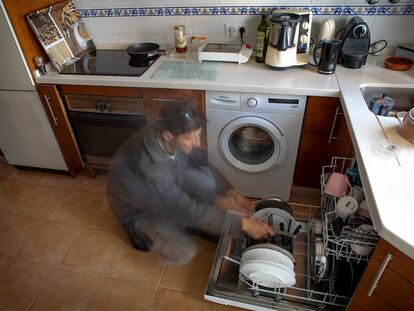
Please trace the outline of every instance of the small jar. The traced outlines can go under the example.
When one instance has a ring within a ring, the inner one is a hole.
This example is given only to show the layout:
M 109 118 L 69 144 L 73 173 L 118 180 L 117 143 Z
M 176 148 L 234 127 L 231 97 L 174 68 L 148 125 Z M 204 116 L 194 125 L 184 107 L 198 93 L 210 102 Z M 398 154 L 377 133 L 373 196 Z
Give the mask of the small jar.
M 175 44 L 177 53 L 185 53 L 187 50 L 187 43 L 185 30 L 185 26 L 183 25 L 176 25 L 174 26 L 175 34 Z
M 414 144 L 414 108 L 410 109 L 404 118 L 398 130 L 399 134 L 405 139 Z

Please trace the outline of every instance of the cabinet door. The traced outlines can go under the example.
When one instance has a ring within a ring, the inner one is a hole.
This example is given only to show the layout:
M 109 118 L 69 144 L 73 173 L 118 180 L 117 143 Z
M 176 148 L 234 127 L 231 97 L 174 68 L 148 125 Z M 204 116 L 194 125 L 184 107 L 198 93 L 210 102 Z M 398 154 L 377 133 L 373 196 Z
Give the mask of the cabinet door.
M 294 185 L 304 187 L 319 188 L 320 184 L 320 176 L 322 166 L 329 164 L 333 156 L 341 156 L 343 157 L 352 156 L 353 150 L 346 123 L 342 113 L 340 102 L 338 98 L 320 97 L 308 97 L 298 154 L 295 171 L 294 180 Z
M 202 119 L 205 121 L 205 116 L 204 93 L 203 91 L 193 90 L 185 90 L 163 89 L 144 89 L 143 92 L 145 114 L 148 121 L 154 121 L 158 119 L 161 108 L 165 105 L 169 105 L 173 104 L 178 101 L 188 101 L 193 103 L 200 110 Z M 205 122 L 203 122 L 202 126 L 201 139 L 201 149 L 206 150 L 206 141 Z
M 364 274 L 355 292 L 350 305 L 349 310 L 354 310 L 356 305 L 363 310 L 414 310 L 414 279 L 412 278 L 414 269 L 414 261 L 391 245 L 383 240 L 380 240 Z
M 55 85 L 37 85 L 36 87 L 47 115 L 64 158 L 70 174 L 74 176 L 83 168 L 83 164 L 77 143 L 67 117 L 62 101 Z

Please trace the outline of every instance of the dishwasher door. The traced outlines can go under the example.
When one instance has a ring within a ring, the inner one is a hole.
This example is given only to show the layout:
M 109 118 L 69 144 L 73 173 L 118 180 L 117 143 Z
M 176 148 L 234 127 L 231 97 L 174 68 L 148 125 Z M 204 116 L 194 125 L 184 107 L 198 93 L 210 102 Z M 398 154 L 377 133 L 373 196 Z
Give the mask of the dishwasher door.
M 221 304 L 234 306 L 251 310 L 261 310 L 265 311 L 280 310 L 292 311 L 319 310 L 330 307 L 335 310 L 341 310 L 345 309 L 349 298 L 344 296 L 318 291 L 311 289 L 310 276 L 310 259 L 308 254 L 310 253 L 310 236 L 307 222 L 300 222 L 303 228 L 295 237 L 293 254 L 296 260 L 295 270 L 296 276 L 296 282 L 295 287 L 291 287 L 287 289 L 273 289 L 256 286 L 245 280 L 239 278 L 239 265 L 226 259 L 226 257 L 241 258 L 244 234 L 241 229 L 239 224 L 229 215 L 226 220 L 219 242 L 205 293 L 205 299 L 214 302 Z

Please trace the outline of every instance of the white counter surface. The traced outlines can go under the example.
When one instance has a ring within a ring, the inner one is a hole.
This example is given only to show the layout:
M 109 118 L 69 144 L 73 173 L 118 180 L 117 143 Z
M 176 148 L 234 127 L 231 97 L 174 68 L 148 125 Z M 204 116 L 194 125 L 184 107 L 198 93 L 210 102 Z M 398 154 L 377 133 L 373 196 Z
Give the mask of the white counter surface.
M 402 72 L 388 70 L 383 67 L 383 59 L 372 59 L 370 63 L 358 70 L 347 69 L 342 67 L 337 68 L 336 74 L 341 91 L 341 100 L 354 145 L 365 191 L 370 209 L 372 220 L 381 237 L 414 259 L 414 149 L 414 145 L 401 138 L 397 132 L 399 124 L 397 118 L 383 117 L 377 117 L 370 112 L 360 91 L 360 86 L 382 86 L 404 88 L 411 88 L 414 95 L 414 69 Z M 374 146 L 379 140 L 389 139 L 393 144 L 397 144 L 404 150 L 401 156 L 385 159 L 374 150 Z
M 398 121 L 394 118 L 376 118 L 368 109 L 360 90 L 361 85 L 382 85 L 414 88 L 414 69 L 404 72 L 389 71 L 384 68 L 382 59 L 373 59 L 361 69 L 353 70 L 338 66 L 336 75 L 318 75 L 316 68 L 309 66 L 281 71 L 270 70 L 263 64 L 258 64 L 252 61 L 246 64 L 222 63 L 217 79 L 213 81 L 187 80 L 156 80 L 150 78 L 163 62 L 171 60 L 168 56 L 162 56 L 142 77 L 122 77 L 75 75 L 62 75 L 50 69 L 48 75 L 36 77 L 36 83 L 136 87 L 190 89 L 265 93 L 340 97 L 357 156 L 360 171 L 374 226 L 383 238 L 414 259 L 414 192 L 414 145 L 408 143 L 397 134 Z M 401 157 L 389 159 L 381 158 L 372 148 L 377 141 L 387 138 L 401 146 L 406 150 Z
M 269 70 L 266 65 L 257 63 L 253 60 L 246 64 L 226 63 L 220 63 L 218 78 L 214 81 L 190 80 L 167 80 L 151 79 L 152 74 L 158 69 L 162 62 L 181 59 L 173 59 L 166 56 L 162 56 L 140 77 L 121 77 L 107 76 L 73 75 L 61 74 L 49 68 L 47 76 L 39 76 L 35 78 L 37 83 L 109 86 L 134 87 L 163 88 L 204 90 L 223 91 L 231 91 L 264 93 L 306 95 L 339 97 L 339 88 L 335 75 L 325 76 L 318 74 L 316 68 L 309 66 L 302 68 L 295 68 L 283 71 L 279 71 Z

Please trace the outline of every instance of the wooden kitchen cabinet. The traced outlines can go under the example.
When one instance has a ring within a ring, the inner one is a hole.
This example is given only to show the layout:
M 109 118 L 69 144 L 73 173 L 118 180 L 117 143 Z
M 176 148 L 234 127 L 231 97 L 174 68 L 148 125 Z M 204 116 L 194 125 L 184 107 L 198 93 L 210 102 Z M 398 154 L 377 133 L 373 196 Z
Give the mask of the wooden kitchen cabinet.
M 74 176 L 82 169 L 83 165 L 81 156 L 75 137 L 68 119 L 66 113 L 62 100 L 55 85 L 45 85 L 37 85 L 36 88 L 42 102 L 57 141 L 64 158 L 70 174 Z
M 348 130 L 339 99 L 327 97 L 316 97 L 312 96 L 308 97 L 302 130 L 301 138 L 299 147 L 294 176 L 294 185 L 303 187 L 320 188 L 320 177 L 322 166 L 331 162 L 331 158 L 335 156 L 344 157 L 353 157 L 354 153 L 351 139 Z
M 201 113 L 202 120 L 205 120 L 205 115 L 204 92 L 197 90 L 162 89 L 152 88 L 150 89 L 143 89 L 143 93 L 145 113 L 148 121 L 155 121 L 159 116 L 161 108 L 165 105 L 173 104 L 178 101 L 187 101 L 191 102 L 198 107 Z M 200 148 L 206 152 L 206 136 L 205 121 L 202 126 L 201 139 L 201 144 Z
M 361 310 L 365 311 L 378 310 L 414 310 L 414 261 L 386 241 L 381 239 L 378 244 L 365 272 L 356 290 L 348 307 L 347 311 Z M 370 287 L 376 283 L 376 287 L 368 297 Z M 386 266 L 381 274 L 381 265 Z M 388 255 L 392 257 L 387 261 Z

